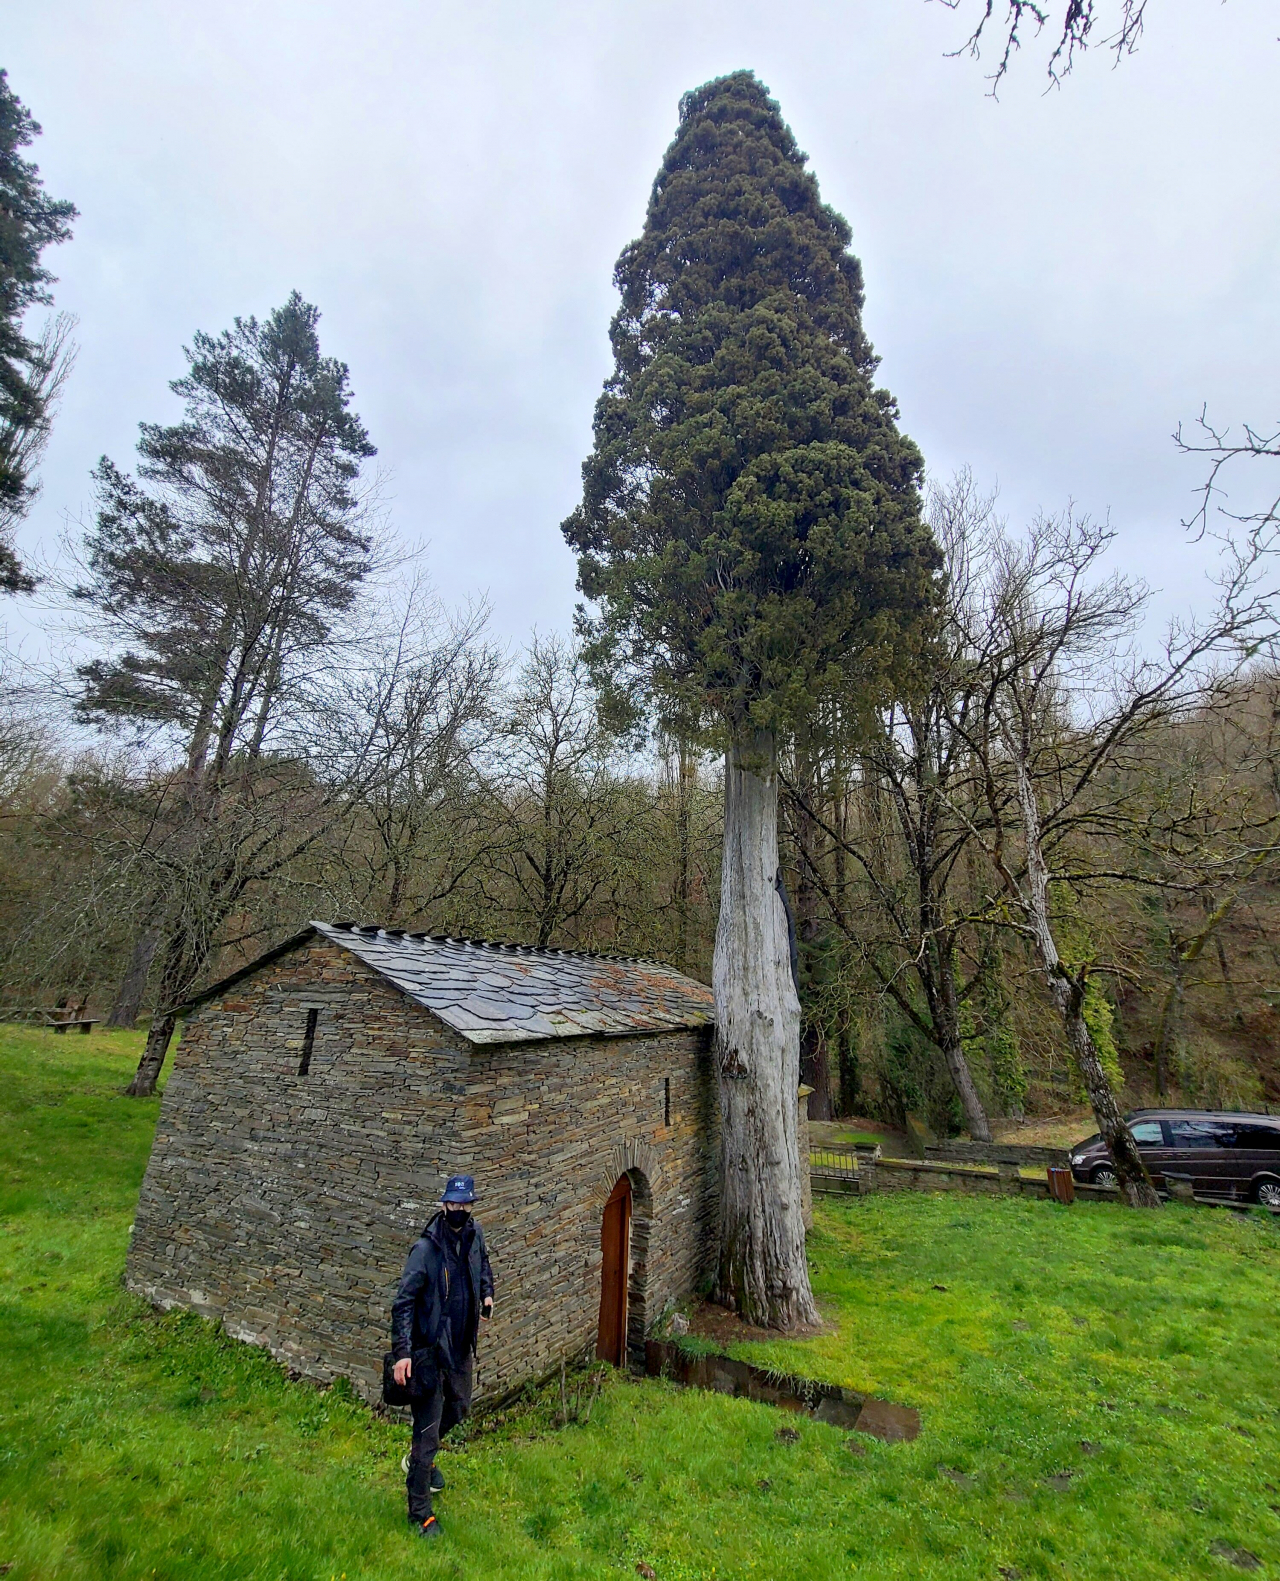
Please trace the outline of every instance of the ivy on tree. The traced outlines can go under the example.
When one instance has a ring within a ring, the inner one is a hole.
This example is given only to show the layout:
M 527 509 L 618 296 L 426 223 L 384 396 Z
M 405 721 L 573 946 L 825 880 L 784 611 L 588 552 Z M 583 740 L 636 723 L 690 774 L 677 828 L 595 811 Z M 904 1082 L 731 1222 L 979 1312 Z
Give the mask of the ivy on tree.
M 654 712 L 667 727 L 723 745 L 727 755 L 725 853 L 714 969 L 722 1114 L 721 1298 L 753 1321 L 783 1327 L 816 1318 L 805 1265 L 796 1140 L 799 1016 L 777 876 L 777 751 L 794 730 L 824 711 L 873 701 L 935 599 L 938 554 L 920 513 L 921 455 L 897 429 L 894 399 L 873 383 L 877 361 L 862 326 L 863 279 L 846 221 L 825 204 L 778 106 L 751 73 L 738 71 L 684 96 L 678 130 L 654 183 L 643 234 L 620 255 L 615 277 L 623 301 L 610 329 L 616 366 L 595 409 L 595 445 L 583 469 L 583 500 L 562 528 L 579 557 L 579 587 L 600 612 L 588 625 L 591 656 L 619 702 Z

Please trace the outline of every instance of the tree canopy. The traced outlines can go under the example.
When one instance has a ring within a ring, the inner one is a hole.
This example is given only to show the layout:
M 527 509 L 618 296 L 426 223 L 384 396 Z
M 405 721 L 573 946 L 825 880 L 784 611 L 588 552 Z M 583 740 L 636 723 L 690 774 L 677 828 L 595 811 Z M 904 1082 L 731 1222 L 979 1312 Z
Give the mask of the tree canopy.
M 136 481 L 104 457 L 95 474 L 101 508 L 86 541 L 87 578 L 76 596 L 93 606 L 102 632 L 119 644 L 118 652 L 82 667 L 81 715 L 94 722 L 120 719 L 172 726 L 189 735 L 195 759 L 202 759 L 212 731 L 225 756 L 247 728 L 258 741 L 299 656 L 325 642 L 332 617 L 349 606 L 368 569 L 371 546 L 357 484 L 361 463 L 376 452 L 351 404 L 347 367 L 319 351 L 318 310 L 295 293 L 262 323 L 250 316 L 218 336 L 196 333 L 186 374 L 170 386 L 185 403 L 184 419 L 175 425 L 142 424 Z
M 846 220 L 825 204 L 778 106 L 753 74 L 741 70 L 683 96 L 678 130 L 654 182 L 643 234 L 622 252 L 614 276 L 623 300 L 610 330 L 616 366 L 596 407 L 594 448 L 583 468 L 583 500 L 562 528 L 579 557 L 579 587 L 601 610 L 591 629 L 593 657 L 634 700 L 644 698 L 687 729 L 786 730 L 826 696 L 845 692 L 855 663 L 863 686 L 900 650 L 904 631 L 932 601 L 938 555 L 919 513 L 920 452 L 897 430 L 894 398 L 873 383 L 877 361 L 862 326 L 863 282 Z

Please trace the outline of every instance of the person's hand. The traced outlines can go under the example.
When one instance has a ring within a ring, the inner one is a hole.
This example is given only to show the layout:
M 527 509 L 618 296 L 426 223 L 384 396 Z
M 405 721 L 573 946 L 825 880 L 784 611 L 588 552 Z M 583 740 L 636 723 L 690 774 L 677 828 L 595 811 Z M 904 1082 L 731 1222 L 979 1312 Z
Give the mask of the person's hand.
M 398 1386 L 403 1387 L 407 1384 L 412 1372 L 412 1361 L 410 1357 L 399 1359 L 395 1364 L 393 1370 L 393 1377 Z
M 485 1319 L 491 1318 L 493 1307 L 493 1296 L 488 1296 L 484 1298 L 482 1306 L 482 1314 Z

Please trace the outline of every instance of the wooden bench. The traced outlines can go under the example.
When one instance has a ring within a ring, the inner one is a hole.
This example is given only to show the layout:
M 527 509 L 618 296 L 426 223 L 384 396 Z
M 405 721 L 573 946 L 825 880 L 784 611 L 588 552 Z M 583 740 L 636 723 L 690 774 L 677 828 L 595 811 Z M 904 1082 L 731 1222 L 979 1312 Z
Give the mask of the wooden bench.
M 76 1029 L 85 1035 L 89 1034 L 93 1026 L 99 1024 L 100 1018 L 89 1018 L 69 1008 L 37 1006 L 33 1007 L 11 1007 L 0 1010 L 0 1022 L 33 1021 L 60 1034 L 70 1029 Z

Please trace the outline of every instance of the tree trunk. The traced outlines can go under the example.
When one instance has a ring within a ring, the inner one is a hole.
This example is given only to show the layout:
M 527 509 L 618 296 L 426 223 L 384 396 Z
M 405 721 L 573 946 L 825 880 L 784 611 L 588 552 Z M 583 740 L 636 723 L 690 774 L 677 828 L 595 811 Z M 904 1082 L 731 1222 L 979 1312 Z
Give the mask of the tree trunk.
M 1116 1168 L 1122 1195 L 1128 1204 L 1135 1207 L 1160 1207 L 1160 1201 L 1117 1104 L 1109 1081 L 1099 1059 L 1083 1015 L 1083 983 L 1067 984 L 1059 978 L 1060 990 L 1055 995 L 1063 1009 L 1068 1039 L 1086 1087 L 1098 1126 Z
M 1170 927 L 1170 948 L 1173 979 L 1162 1002 L 1153 1053 L 1157 1095 L 1163 1098 L 1166 1094 L 1168 1066 L 1168 1058 L 1173 1042 L 1176 1027 L 1180 1021 L 1183 995 L 1182 988 L 1183 966 L 1182 945 L 1176 933 Z
M 947 864 L 939 862 L 937 849 L 947 803 L 935 766 L 938 720 L 935 710 L 928 709 L 910 720 L 912 746 L 909 755 L 901 761 L 891 740 L 883 743 L 884 762 L 880 772 L 888 783 L 902 838 L 914 870 L 917 938 L 906 941 L 908 958 L 924 993 L 930 1016 L 929 1036 L 942 1055 L 960 1101 L 971 1139 L 983 1142 L 991 1141 L 989 1122 L 963 1047 L 956 976 L 956 927 L 947 921 L 950 912 Z
M 677 744 L 677 850 L 678 864 L 676 886 L 677 914 L 677 962 L 681 971 L 689 971 L 690 906 L 691 892 L 691 788 L 694 772 L 693 753 L 682 737 Z
M 937 1042 L 960 1099 L 972 1141 L 989 1142 L 992 1138 L 988 1117 L 974 1081 L 961 1038 L 959 1005 L 957 1000 L 954 944 L 949 934 L 939 939 L 936 957 L 938 974 L 935 1031 Z
M 825 1027 L 810 1020 L 803 1028 L 800 1061 L 800 1082 L 812 1088 L 808 1103 L 808 1112 L 811 1119 L 828 1122 L 834 1115 L 830 1062 Z
M 939 1046 L 961 1102 L 970 1136 L 973 1141 L 988 1143 L 993 1140 L 988 1118 L 974 1082 L 966 1055 L 959 1039 L 944 1038 Z
M 1244 1025 L 1245 1015 L 1237 989 L 1229 969 L 1224 942 L 1219 934 L 1215 934 L 1214 941 L 1216 952 L 1223 981 L 1227 989 L 1232 1010 L 1233 1019 L 1237 1025 Z
M 156 1004 L 143 1053 L 133 1079 L 124 1092 L 129 1096 L 153 1096 L 176 1025 L 178 1013 L 189 997 L 192 989 L 209 956 L 209 929 L 196 930 L 179 922 L 177 929 L 166 942 Z
M 1208 912 L 1203 927 L 1188 940 L 1181 939 L 1170 928 L 1170 938 L 1174 977 L 1163 1001 L 1155 1049 L 1157 1091 L 1163 1097 L 1166 1059 L 1172 1040 L 1172 1032 L 1179 1022 L 1182 1008 L 1185 969 L 1197 961 L 1211 936 L 1217 945 L 1221 971 L 1231 993 L 1237 1022 L 1244 1020 L 1235 988 L 1228 971 L 1224 949 L 1217 930 L 1231 915 L 1245 890 L 1246 881 L 1242 881 L 1236 889 Z M 1254 855 L 1245 871 L 1249 876 L 1276 852 L 1279 842 L 1274 842 Z
M 1118 1105 L 1083 1016 L 1085 977 L 1083 970 L 1073 976 L 1061 962 L 1049 917 L 1048 894 L 1048 869 L 1041 846 L 1039 812 L 1033 789 L 1022 763 L 1018 761 L 1018 791 L 1025 836 L 1029 898 L 1027 913 L 1051 994 L 1062 1015 L 1069 1045 L 1074 1055 L 1102 1137 L 1106 1143 L 1117 1174 L 1122 1197 L 1132 1207 L 1160 1208 L 1160 1201 Z
M 819 856 L 817 823 L 808 806 L 818 798 L 819 788 L 809 752 L 797 748 L 796 775 L 801 794 L 793 800 L 790 812 L 798 853 L 795 886 L 795 925 L 805 993 L 802 997 L 802 1019 L 800 1069 L 800 1082 L 811 1087 L 807 1111 L 810 1118 L 826 1122 L 833 1117 L 832 1088 L 827 1039 L 827 1028 L 822 1019 L 823 1008 L 819 1002 L 822 979 L 822 948 L 826 931 L 814 875 Z
M 106 1020 L 107 1029 L 132 1029 L 136 1024 L 159 939 L 159 930 L 154 926 L 146 923 L 137 935 L 125 973 L 119 987 L 115 1002 Z
M 143 1053 L 133 1079 L 125 1091 L 126 1095 L 146 1097 L 154 1095 L 157 1083 L 176 1024 L 176 1015 L 172 1012 L 156 1013 L 152 1020 Z
M 713 980 L 717 1022 L 716 1047 L 721 1113 L 721 1215 L 717 1299 L 753 1324 L 782 1329 L 818 1321 L 805 1258 L 800 1162 L 797 1145 L 800 1009 L 792 977 L 787 922 L 778 885 L 776 748 L 772 733 L 757 732 L 733 744 L 726 759 L 725 814 L 721 899 L 714 951 Z
M 399 850 L 393 852 L 391 859 L 392 881 L 387 899 L 387 907 L 386 926 L 393 926 L 398 923 L 405 873 Z
M 849 1117 L 858 1113 L 861 1081 L 859 1054 L 859 1030 L 852 1025 L 842 1025 L 838 1032 L 838 1067 L 839 1093 L 838 1112 L 841 1117 Z

